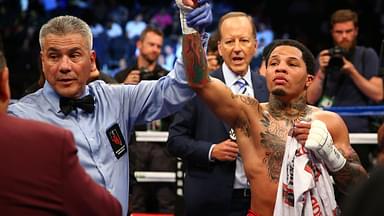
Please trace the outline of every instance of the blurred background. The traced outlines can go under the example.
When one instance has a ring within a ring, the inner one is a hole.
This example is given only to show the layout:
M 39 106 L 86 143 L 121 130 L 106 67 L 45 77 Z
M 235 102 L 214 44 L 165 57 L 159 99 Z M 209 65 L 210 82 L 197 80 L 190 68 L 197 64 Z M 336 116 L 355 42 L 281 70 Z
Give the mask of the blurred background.
M 91 26 L 94 36 L 94 48 L 97 53 L 98 66 L 101 71 L 112 76 L 118 71 L 125 67 L 127 63 L 136 53 L 135 44 L 142 27 L 148 25 L 154 25 L 162 29 L 165 34 L 165 41 L 162 54 L 159 60 L 164 67 L 171 69 L 176 57 L 180 55 L 180 39 L 181 31 L 179 27 L 178 11 L 174 6 L 172 0 L 163 0 L 157 1 L 147 0 L 10 0 L 0 0 L 0 35 L 2 43 L 0 45 L 6 55 L 11 73 L 10 77 L 12 98 L 17 99 L 24 95 L 25 90 L 38 80 L 40 72 L 38 35 L 41 25 L 54 16 L 67 14 L 77 16 L 83 19 Z M 289 38 L 296 39 L 308 46 L 315 55 L 322 49 L 333 47 L 329 32 L 329 17 L 336 9 L 349 8 L 359 13 L 359 33 L 358 44 L 373 47 L 379 55 L 384 32 L 384 3 L 380 0 L 366 0 L 362 1 L 354 0 L 289 0 L 285 1 L 269 0 L 213 0 L 214 23 L 206 31 L 211 32 L 216 29 L 218 19 L 226 12 L 236 10 L 246 12 L 254 17 L 258 32 L 259 49 L 256 55 L 253 67 L 257 67 L 259 56 L 264 46 L 274 39 L 281 38 Z

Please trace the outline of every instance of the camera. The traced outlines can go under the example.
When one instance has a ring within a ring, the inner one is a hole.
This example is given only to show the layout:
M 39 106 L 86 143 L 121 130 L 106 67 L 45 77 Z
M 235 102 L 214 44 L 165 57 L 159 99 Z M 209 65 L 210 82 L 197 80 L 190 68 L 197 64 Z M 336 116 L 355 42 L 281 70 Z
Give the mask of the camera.
M 327 67 L 327 71 L 331 72 L 335 72 L 340 71 L 340 70 L 344 64 L 343 60 L 343 56 L 344 58 L 346 52 L 345 51 L 343 48 L 336 46 L 334 47 L 329 49 L 329 51 L 330 59 Z
M 140 74 L 140 80 L 153 80 L 155 79 L 154 74 L 155 73 L 153 73 L 146 68 L 142 67 L 143 68 L 139 68 Z
M 166 75 L 166 71 L 162 70 L 149 71 L 147 68 L 141 67 L 140 69 L 139 67 L 140 75 L 140 80 L 157 80 L 161 78 L 161 77 Z

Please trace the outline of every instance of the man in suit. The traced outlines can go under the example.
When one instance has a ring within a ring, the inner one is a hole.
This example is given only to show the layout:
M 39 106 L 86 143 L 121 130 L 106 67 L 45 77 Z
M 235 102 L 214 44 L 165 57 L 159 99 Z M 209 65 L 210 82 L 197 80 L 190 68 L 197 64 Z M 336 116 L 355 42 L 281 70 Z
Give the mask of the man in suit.
M 237 144 L 235 138 L 230 135 L 231 128 L 213 114 L 200 98 L 194 98 L 182 111 L 176 114 L 169 130 L 168 148 L 171 153 L 183 160 L 186 170 L 184 186 L 184 196 L 187 215 L 230 215 L 237 216 L 246 215 L 250 205 L 250 197 L 249 186 L 244 171 Z M 257 49 L 256 30 L 251 17 L 241 12 L 231 12 L 220 18 L 218 29 L 218 51 L 224 62 L 219 69 L 209 74 L 224 82 L 235 94 L 244 94 L 255 97 L 260 101 L 268 101 L 268 92 L 264 77 L 255 72 L 251 72 L 249 65 Z M 239 79 L 246 82 L 238 86 Z M 226 158 L 226 154 L 232 157 Z
M 77 157 L 77 152 L 72 135 L 69 131 L 48 124 L 35 121 L 19 119 L 5 114 L 7 109 L 10 96 L 8 81 L 8 71 L 3 54 L 0 50 L 0 156 L 1 160 L 0 167 L 0 207 L 2 215 L 80 215 L 121 215 L 121 207 L 118 201 L 106 190 L 92 181 L 81 166 Z

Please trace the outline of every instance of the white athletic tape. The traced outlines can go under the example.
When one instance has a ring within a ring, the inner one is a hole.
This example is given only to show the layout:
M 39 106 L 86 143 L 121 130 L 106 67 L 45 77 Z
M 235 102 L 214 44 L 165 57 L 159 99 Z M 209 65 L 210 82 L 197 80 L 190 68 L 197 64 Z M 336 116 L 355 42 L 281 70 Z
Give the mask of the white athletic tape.
M 191 7 L 185 6 L 182 1 L 183 0 L 176 0 L 176 4 L 180 10 L 180 21 L 183 35 L 184 34 L 190 34 L 198 32 L 193 28 L 189 27 L 186 22 L 186 16 L 189 12 L 193 10 L 193 8 Z
M 345 158 L 338 150 L 333 144 L 333 141 L 331 136 L 327 129 L 326 124 L 319 120 L 314 120 L 311 124 L 311 128 L 309 132 L 308 138 L 305 144 L 306 148 L 313 151 L 317 156 L 324 160 L 325 164 L 332 172 L 336 172 L 343 168 L 346 162 Z

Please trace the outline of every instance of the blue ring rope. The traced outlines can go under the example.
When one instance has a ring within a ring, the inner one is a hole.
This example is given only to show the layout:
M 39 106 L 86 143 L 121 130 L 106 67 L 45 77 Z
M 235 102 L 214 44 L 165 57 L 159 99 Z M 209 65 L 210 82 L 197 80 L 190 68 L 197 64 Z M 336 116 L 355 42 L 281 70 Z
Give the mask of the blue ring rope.
M 328 111 L 330 111 L 335 112 L 343 116 L 375 116 L 384 115 L 384 106 L 382 105 L 378 105 L 374 106 L 345 106 L 321 108 Z

